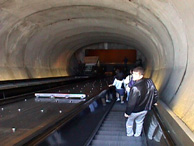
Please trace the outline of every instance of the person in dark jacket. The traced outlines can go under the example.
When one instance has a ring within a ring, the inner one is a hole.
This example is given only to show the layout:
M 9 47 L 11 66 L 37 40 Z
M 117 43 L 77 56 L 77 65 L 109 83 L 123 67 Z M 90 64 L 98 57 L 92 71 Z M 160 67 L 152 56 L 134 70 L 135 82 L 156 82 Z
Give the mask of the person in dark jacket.
M 133 70 L 133 79 L 135 82 L 130 91 L 130 97 L 129 95 L 130 100 L 128 101 L 125 113 L 125 117 L 127 117 L 126 128 L 127 136 L 133 136 L 133 135 L 136 137 L 140 136 L 142 131 L 144 119 L 148 111 L 151 110 L 152 105 L 156 103 L 158 98 L 158 93 L 156 88 L 152 80 L 150 79 L 143 78 L 144 74 L 144 70 L 142 67 L 138 67 Z M 135 134 L 134 134 L 133 129 L 133 124 L 135 120 L 136 126 Z

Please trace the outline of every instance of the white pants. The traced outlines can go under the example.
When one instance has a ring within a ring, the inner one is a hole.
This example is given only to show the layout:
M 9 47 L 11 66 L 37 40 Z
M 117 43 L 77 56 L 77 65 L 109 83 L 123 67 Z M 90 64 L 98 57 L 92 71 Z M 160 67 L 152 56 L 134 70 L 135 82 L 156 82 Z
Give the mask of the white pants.
M 144 119 L 146 114 L 147 114 L 147 111 L 143 111 L 141 112 L 135 113 L 131 113 L 131 114 L 128 118 L 126 124 L 126 131 L 128 136 L 133 136 L 131 135 L 138 136 L 140 136 L 142 131 Z M 134 135 L 133 128 L 133 124 L 135 120 L 136 126 L 135 135 Z

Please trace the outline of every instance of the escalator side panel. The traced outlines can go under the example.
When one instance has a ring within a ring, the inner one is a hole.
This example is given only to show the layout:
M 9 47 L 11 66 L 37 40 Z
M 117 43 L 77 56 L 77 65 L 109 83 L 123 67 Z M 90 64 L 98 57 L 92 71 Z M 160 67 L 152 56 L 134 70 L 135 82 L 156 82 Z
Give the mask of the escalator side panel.
M 84 145 L 88 138 L 95 129 L 97 124 L 98 124 L 105 112 L 111 108 L 111 103 L 110 103 L 105 106 L 103 106 L 101 98 L 99 98 L 99 99 L 90 104 L 89 107 L 84 110 L 75 117 L 69 122 L 56 131 L 39 144 L 37 145 L 42 146 L 52 146 L 56 145 L 71 146 L 79 146 Z

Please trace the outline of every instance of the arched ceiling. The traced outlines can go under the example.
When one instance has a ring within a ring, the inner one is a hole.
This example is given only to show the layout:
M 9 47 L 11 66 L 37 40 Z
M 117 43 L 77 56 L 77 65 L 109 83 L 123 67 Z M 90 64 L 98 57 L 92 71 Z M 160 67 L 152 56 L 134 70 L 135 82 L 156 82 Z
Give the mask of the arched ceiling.
M 98 0 L 94 1 L 86 0 L 65 0 L 67 1 L 59 0 L 35 0 L 31 1 L 27 0 L 0 0 L 0 56 L 1 60 L 0 65 L 1 66 L 0 73 L 1 80 L 21 79 L 30 78 L 52 77 L 70 75 L 69 68 L 69 63 L 72 56 L 76 51 L 85 46 L 96 43 L 108 42 L 124 44 L 137 49 L 146 57 L 147 61 L 146 76 L 153 79 L 161 93 L 163 101 L 173 107 L 178 116 L 183 118 L 184 113 L 189 109 L 180 112 L 175 105 L 179 104 L 182 100 L 182 95 L 188 96 L 193 94 L 185 94 L 181 89 L 189 80 L 184 78 L 190 73 L 187 73 L 189 60 L 189 48 L 194 46 L 188 38 L 192 33 L 187 29 L 192 23 L 192 14 L 187 13 L 187 8 L 191 11 L 193 2 L 190 0 L 185 4 L 177 0 L 124 0 Z M 192 92 L 192 86 L 188 91 Z M 188 18 L 184 17 L 186 12 Z M 185 107 L 182 103 L 179 106 Z

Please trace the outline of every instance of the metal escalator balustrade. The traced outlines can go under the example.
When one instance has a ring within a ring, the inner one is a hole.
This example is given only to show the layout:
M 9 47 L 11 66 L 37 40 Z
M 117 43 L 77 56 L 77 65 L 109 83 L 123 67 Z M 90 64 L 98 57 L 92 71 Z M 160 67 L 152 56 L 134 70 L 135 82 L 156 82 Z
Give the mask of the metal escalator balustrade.
M 124 116 L 126 106 L 125 104 L 115 103 L 112 109 L 113 102 L 104 105 L 101 98 L 95 98 L 92 103 L 88 105 L 88 107 L 81 112 L 74 118 L 66 124 L 57 130 L 52 134 L 38 144 L 42 146 L 47 145 L 53 145 L 82 146 L 82 145 L 86 146 L 90 145 L 91 146 L 130 146 L 128 145 L 135 146 L 157 146 L 161 145 L 163 146 L 167 146 L 170 144 L 166 141 L 168 140 L 163 132 L 165 129 L 161 129 L 160 122 L 157 122 L 158 118 L 153 118 L 153 111 L 147 113 L 144 124 L 144 129 L 140 137 L 127 137 L 126 134 L 126 126 L 125 128 L 126 119 Z M 159 127 L 159 132 L 157 132 L 157 127 Z
M 0 136 L 2 145 L 25 145 L 23 144 L 29 145 L 30 142 L 37 138 L 38 140 L 43 138 L 51 133 L 57 129 L 62 125 L 68 122 L 73 118 L 80 113 L 81 115 L 83 109 L 87 108 L 88 104 L 89 104 L 95 100 L 100 91 L 107 87 L 106 83 L 106 79 L 101 80 L 93 80 L 93 82 L 89 81 L 82 82 L 75 84 L 71 84 L 62 87 L 58 87 L 48 90 L 52 93 L 69 93 L 67 94 L 83 92 L 87 94 L 87 101 L 78 103 L 73 103 L 55 102 L 45 101 L 47 102 L 42 101 L 38 102 L 35 99 L 34 94 L 26 100 L 22 100 L 11 104 L 0 105 L 0 109 L 2 109 L 0 112 L 1 121 L 0 119 L 1 131 Z M 17 130 L 12 131 L 13 126 Z M 95 122 L 97 117 L 94 117 Z M 93 115 L 93 113 L 90 114 Z
M 22 100 L 25 98 L 30 98 L 34 92 L 53 89 L 59 87 L 60 87 L 71 84 L 72 83 L 77 83 L 82 82 L 86 80 L 89 80 L 90 78 L 85 76 L 81 77 L 76 77 L 62 77 L 54 78 L 36 79 L 28 79 L 22 80 L 4 81 L 0 81 L 0 105 L 3 105 L 11 103 Z M 26 96 L 29 95 L 29 97 Z

